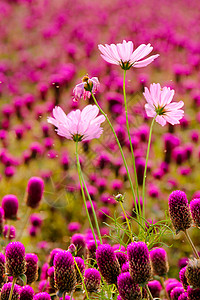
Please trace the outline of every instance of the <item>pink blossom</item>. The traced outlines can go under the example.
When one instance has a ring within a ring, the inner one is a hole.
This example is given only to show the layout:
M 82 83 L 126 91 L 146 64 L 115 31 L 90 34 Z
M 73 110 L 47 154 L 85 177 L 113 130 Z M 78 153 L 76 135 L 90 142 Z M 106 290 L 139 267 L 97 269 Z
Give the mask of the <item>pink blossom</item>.
M 84 76 L 82 80 L 82 83 L 76 85 L 73 91 L 74 96 L 73 100 L 76 101 L 80 100 L 82 97 L 85 101 L 87 98 L 89 99 L 91 95 L 91 91 L 94 94 L 98 91 L 100 83 L 99 82 L 98 78 L 96 77 L 89 78 L 88 76 Z
M 99 110 L 96 105 L 88 105 L 81 111 L 78 109 L 69 113 L 67 116 L 61 108 L 62 107 L 56 106 L 53 110 L 53 117 L 48 117 L 48 122 L 52 124 L 57 127 L 57 134 L 71 140 L 78 141 L 87 141 L 95 138 L 99 138 L 102 133 L 103 129 L 100 127 L 101 123 L 105 121 L 105 116 L 101 115 L 97 117 Z
M 156 117 L 156 122 L 163 126 L 166 125 L 167 122 L 173 125 L 176 124 L 180 124 L 179 120 L 183 117 L 184 113 L 185 112 L 181 109 L 184 105 L 183 101 L 175 102 L 171 103 L 174 95 L 174 90 L 167 87 L 161 88 L 160 84 L 158 83 L 156 84 L 154 83 L 150 85 L 150 91 L 145 86 L 145 91 L 143 94 L 147 102 L 147 104 L 145 104 L 145 109 L 148 117 Z
M 159 56 L 159 54 L 153 55 L 145 59 L 142 58 L 146 57 L 153 49 L 153 48 L 150 43 L 149 45 L 141 44 L 134 52 L 133 49 L 133 45 L 132 41 L 127 41 L 123 40 L 123 43 L 113 44 L 109 45 L 105 44 L 105 46 L 101 45 L 102 44 L 98 45 L 98 47 L 102 54 L 101 55 L 103 59 L 109 63 L 119 65 L 123 68 L 121 69 L 127 70 L 131 68 L 131 66 L 138 68 L 147 66 Z

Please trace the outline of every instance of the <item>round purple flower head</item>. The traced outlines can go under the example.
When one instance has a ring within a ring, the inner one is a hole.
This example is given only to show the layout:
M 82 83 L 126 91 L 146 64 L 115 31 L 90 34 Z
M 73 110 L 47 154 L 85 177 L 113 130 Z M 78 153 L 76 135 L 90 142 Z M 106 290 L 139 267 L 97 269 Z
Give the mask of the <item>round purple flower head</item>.
M 31 207 L 32 208 L 37 208 L 39 205 L 43 195 L 44 189 L 44 184 L 43 180 L 39 177 L 33 177 L 29 179 L 27 187 L 27 193 L 26 202 L 27 206 Z
M 1 300 L 7 300 L 9 299 L 10 291 L 12 286 L 12 282 L 11 282 L 4 284 L 4 286 L 2 287 L 1 294 Z M 20 294 L 20 285 L 19 287 L 16 283 L 14 286 L 12 297 L 12 300 L 19 300 Z
M 47 274 L 48 274 L 50 286 L 52 289 L 55 289 L 54 272 L 55 271 L 54 267 L 50 267 L 48 270 Z
M 189 293 L 185 292 L 183 293 L 179 296 L 178 300 L 188 300 L 188 294 Z
M 134 282 L 129 272 L 127 272 L 119 275 L 117 281 L 118 286 L 119 294 L 122 300 L 133 300 L 131 299 L 137 300 L 141 300 L 142 297 L 139 285 Z
M 169 297 L 171 292 L 175 287 L 182 287 L 182 284 L 177 280 L 176 279 L 169 281 L 166 285 L 166 290 Z
M 71 243 L 72 243 L 76 246 L 77 252 L 77 256 L 81 256 L 80 257 L 84 256 L 85 252 L 86 244 L 85 240 L 84 235 L 80 234 L 76 233 L 78 234 L 74 234 L 71 239 Z
M 79 273 L 80 271 L 83 276 L 85 269 L 84 259 L 83 261 L 83 259 L 79 257 L 75 257 L 75 260 L 79 269 L 80 270 L 78 271 L 77 267 L 75 265 L 75 269 L 77 282 L 79 284 L 83 283 L 82 282 L 82 281 L 81 277 Z
M 147 246 L 144 242 L 131 242 L 127 247 L 127 252 L 129 264 L 130 273 L 135 283 L 140 284 L 144 284 L 148 282 L 151 278 L 151 269 L 149 252 Z
M 199 229 L 200 227 L 200 198 L 195 198 L 197 199 L 193 199 L 190 203 L 190 209 L 192 216 L 193 219 L 195 224 Z
M 188 284 L 186 274 L 186 267 L 185 267 L 181 269 L 179 273 L 179 277 L 181 282 L 183 286 L 185 291 L 187 290 Z
M 121 268 L 121 271 L 122 273 L 129 272 L 129 263 L 127 262 L 123 264 Z
M 16 196 L 11 194 L 7 195 L 5 195 L 2 200 L 2 207 L 4 211 L 4 215 L 5 219 L 10 219 L 15 220 L 17 218 L 18 206 L 18 200 Z
M 55 271 L 54 275 L 55 285 L 57 289 L 61 292 L 65 292 L 70 293 L 75 290 L 76 280 L 76 276 L 75 265 L 74 260 L 72 254 L 68 251 L 59 251 L 55 256 L 54 261 L 54 265 Z
M 19 242 L 12 242 L 8 244 L 5 250 L 6 264 L 6 271 L 10 276 L 17 277 L 20 275 L 24 274 L 26 270 L 25 253 L 25 248 L 23 244 Z
M 86 269 L 84 277 L 84 281 L 86 288 L 88 292 L 93 292 L 97 293 L 100 287 L 101 278 L 100 274 L 98 270 L 94 268 L 88 268 L 90 269 Z
M 189 287 L 188 287 L 187 291 L 188 295 L 188 300 L 200 300 L 200 289 L 193 289 Z
M 184 293 L 184 288 L 180 286 L 181 287 L 177 287 L 173 288 L 170 294 L 170 298 L 173 300 L 178 300 L 179 296 L 183 293 Z
M 27 278 L 27 284 L 30 284 L 37 280 L 38 276 L 38 259 L 37 255 L 32 253 L 27 253 L 25 257 L 26 263 L 26 270 L 25 274 Z
M 2 252 L 1 254 L 0 252 L 0 287 L 2 287 L 2 285 L 6 282 L 5 271 L 5 257 Z
M 167 258 L 167 254 L 165 250 L 162 248 L 156 248 L 150 251 L 150 257 L 152 265 L 154 275 L 157 275 L 163 277 L 168 273 L 169 267 Z
M 53 266 L 54 260 L 55 255 L 59 252 L 64 250 L 60 249 L 62 248 L 56 248 L 52 250 L 50 254 L 49 261 L 49 265 L 50 267 Z
M 194 288 L 194 289 L 199 288 L 200 288 L 200 259 L 197 259 L 193 258 L 195 259 L 190 259 L 187 265 L 186 269 L 186 273 L 185 273 L 187 280 L 188 284 Z
M 102 244 L 104 245 L 100 245 L 96 251 L 96 256 L 97 264 L 99 268 L 101 274 L 104 278 L 107 283 L 110 284 L 117 284 L 117 278 L 120 273 L 121 272 L 119 263 L 116 257 L 116 255 L 113 248 L 108 244 Z
M 148 286 L 153 297 L 154 298 L 158 298 L 160 297 L 160 293 L 162 289 L 162 286 L 159 281 L 155 280 L 151 281 L 148 283 Z
M 169 197 L 169 212 L 172 223 L 177 233 L 180 231 L 184 231 L 189 228 L 190 228 L 192 221 L 192 220 L 189 208 L 188 201 L 186 195 L 183 191 L 177 190 L 171 193 Z
M 20 294 L 20 300 L 33 300 L 34 292 L 33 288 L 31 286 L 27 285 L 25 287 L 24 285 L 21 289 Z
M 49 294 L 45 292 L 40 293 L 36 294 L 33 298 L 33 300 L 51 300 L 51 298 Z

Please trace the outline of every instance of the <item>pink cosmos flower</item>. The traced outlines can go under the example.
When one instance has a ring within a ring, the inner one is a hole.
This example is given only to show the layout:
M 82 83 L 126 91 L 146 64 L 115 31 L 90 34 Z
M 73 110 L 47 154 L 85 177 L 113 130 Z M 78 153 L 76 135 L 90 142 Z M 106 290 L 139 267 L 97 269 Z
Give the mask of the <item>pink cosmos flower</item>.
M 145 104 L 145 109 L 148 117 L 155 117 L 156 115 L 156 122 L 163 126 L 166 125 L 167 122 L 173 125 L 176 124 L 180 124 L 179 120 L 183 117 L 184 113 L 185 112 L 181 109 L 184 105 L 183 101 L 175 102 L 171 103 L 174 95 L 174 91 L 172 88 L 172 90 L 168 87 L 161 88 L 160 84 L 158 83 L 156 84 L 154 83 L 150 85 L 150 91 L 145 86 L 145 91 L 143 94 L 147 102 L 147 104 Z
M 153 49 L 153 48 L 150 43 L 149 45 L 141 44 L 134 52 L 133 49 L 133 45 L 132 41 L 127 41 L 123 40 L 123 43 L 118 43 L 117 45 L 113 44 L 109 45 L 105 44 L 105 46 L 101 45 L 97 45 L 102 54 L 101 55 L 103 59 L 109 63 L 113 64 L 120 65 L 122 69 L 127 70 L 131 68 L 131 66 L 138 68 L 147 66 L 159 56 L 159 54 L 153 55 L 145 59 L 142 58 L 146 57 Z
M 73 91 L 74 96 L 73 100 L 76 101 L 80 100 L 82 97 L 85 101 L 87 98 L 89 99 L 91 95 L 91 91 L 94 95 L 98 90 L 100 85 L 98 78 L 96 77 L 89 78 L 88 76 L 84 76 L 82 80 L 82 83 L 76 85 Z
M 103 131 L 104 130 L 100 127 L 101 123 L 105 121 L 105 116 L 101 115 L 97 117 L 99 110 L 96 105 L 88 105 L 81 111 L 78 109 L 69 113 L 67 116 L 61 108 L 62 107 L 56 106 L 53 110 L 53 117 L 48 117 L 48 122 L 52 124 L 57 127 L 57 134 L 71 140 L 78 141 L 88 141 L 95 138 L 99 138 Z

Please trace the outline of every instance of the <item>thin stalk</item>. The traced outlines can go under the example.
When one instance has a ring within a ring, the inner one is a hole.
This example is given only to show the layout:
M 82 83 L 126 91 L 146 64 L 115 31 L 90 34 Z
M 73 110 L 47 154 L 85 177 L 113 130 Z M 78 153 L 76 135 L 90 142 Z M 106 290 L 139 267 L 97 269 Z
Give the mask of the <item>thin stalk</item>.
M 125 107 L 126 121 L 127 132 L 128 134 L 130 146 L 132 158 L 133 163 L 134 173 L 136 187 L 138 202 L 139 210 L 141 216 L 141 207 L 139 199 L 139 189 L 137 175 L 136 169 L 135 158 L 133 150 L 131 138 L 130 131 L 129 123 L 128 118 L 128 110 L 126 96 L 125 81 L 126 83 L 126 70 L 124 70 L 123 85 L 123 89 L 124 103 Z
M 88 294 L 84 280 L 84 279 L 80 270 L 78 266 L 74 257 L 73 256 L 74 262 L 75 264 L 79 274 L 81 278 L 82 282 L 85 292 L 86 298 L 89 300 L 89 298 Z
M 98 235 L 99 240 L 101 244 L 103 243 L 102 240 L 99 226 L 96 214 L 93 203 L 92 202 L 91 198 L 86 185 L 85 181 L 83 177 L 82 170 L 81 172 L 81 177 L 85 190 L 91 206 L 93 214 L 96 227 Z
M 166 290 L 166 287 L 164 282 L 164 278 L 162 277 L 160 277 L 162 287 L 163 287 L 165 293 L 165 297 L 166 296 L 168 300 L 170 300 L 169 296 Z
M 150 150 L 151 140 L 152 133 L 154 122 L 156 117 L 154 117 L 151 124 L 149 136 L 148 145 L 146 157 L 145 167 L 144 171 L 143 180 L 142 196 L 143 194 L 142 198 L 143 202 L 143 220 L 145 220 L 145 185 L 146 179 L 147 167 L 149 155 Z
M 28 206 L 24 215 L 22 225 L 19 232 L 17 239 L 17 241 L 20 241 L 23 235 L 23 233 L 28 222 L 31 212 L 31 208 L 29 207 Z
M 187 239 L 193 251 L 194 255 L 196 258 L 197 259 L 199 259 L 200 258 L 195 246 L 194 245 L 189 235 L 187 230 L 184 231 L 184 232 Z
M 9 300 L 13 299 L 12 298 L 14 287 L 15 283 L 17 279 L 18 278 L 13 277 L 12 285 L 11 288 L 9 296 Z
M 105 113 L 101 108 L 98 103 L 93 93 L 91 92 L 92 97 L 96 105 L 99 109 L 99 111 L 103 114 L 107 121 L 113 133 L 115 138 L 120 151 L 127 174 L 131 189 L 133 197 L 136 210 L 137 217 L 137 219 L 139 214 L 138 211 L 137 204 L 134 190 L 133 185 L 130 174 L 126 160 L 120 143 L 118 138 L 112 125 L 109 119 Z
M 145 287 L 148 294 L 151 300 L 153 300 L 154 299 L 149 288 L 147 284 L 146 283 Z
M 125 217 L 126 221 L 130 234 L 131 241 L 133 242 L 132 232 L 130 226 L 129 221 L 127 217 L 127 215 L 124 209 L 122 202 L 121 201 L 119 202 L 122 210 Z
M 63 300 L 65 300 L 66 291 L 65 293 L 64 291 L 63 296 Z
M 81 190 L 84 204 L 87 216 L 92 232 L 95 242 L 97 248 L 98 246 L 94 230 L 90 217 L 87 207 L 85 195 L 82 182 L 81 175 L 81 170 L 79 158 L 78 153 L 78 142 L 76 142 L 76 155 L 77 163 L 77 167 L 79 178 L 80 183 L 81 187 Z

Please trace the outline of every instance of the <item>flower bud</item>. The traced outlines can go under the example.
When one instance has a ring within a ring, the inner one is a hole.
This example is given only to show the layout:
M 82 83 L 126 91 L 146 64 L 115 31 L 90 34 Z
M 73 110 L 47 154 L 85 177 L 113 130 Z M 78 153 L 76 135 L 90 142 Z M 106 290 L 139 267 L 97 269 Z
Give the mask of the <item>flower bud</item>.
M 18 200 L 16 196 L 11 194 L 7 195 L 5 195 L 2 200 L 2 207 L 4 211 L 4 215 L 5 219 L 9 219 L 14 220 L 17 218 L 18 206 Z
M 27 206 L 31 207 L 32 208 L 37 208 L 39 205 L 43 195 L 44 189 L 44 184 L 43 180 L 39 177 L 32 177 L 28 182 L 27 189 L 27 193 L 26 202 Z
M 101 274 L 104 278 L 107 283 L 110 284 L 117 284 L 117 278 L 120 273 L 120 266 L 115 254 L 114 249 L 108 244 L 103 244 L 98 247 L 96 251 L 96 256 L 97 264 L 99 268 Z
M 186 195 L 183 191 L 176 190 L 171 193 L 169 197 L 169 212 L 172 223 L 177 233 L 180 231 L 184 231 L 189 228 L 190 228 L 192 221 L 192 220 L 189 208 L 188 201 Z

